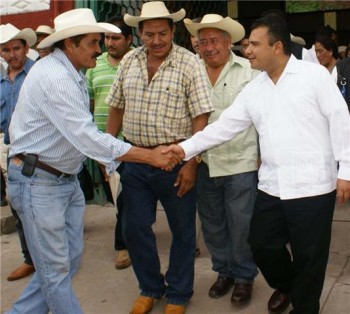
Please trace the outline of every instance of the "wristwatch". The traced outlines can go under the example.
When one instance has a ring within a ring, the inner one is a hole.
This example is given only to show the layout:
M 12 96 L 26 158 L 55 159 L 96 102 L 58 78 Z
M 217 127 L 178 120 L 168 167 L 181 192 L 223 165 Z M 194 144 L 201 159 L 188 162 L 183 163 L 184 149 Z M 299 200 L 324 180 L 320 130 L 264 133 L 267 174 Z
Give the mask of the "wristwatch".
M 199 165 L 202 161 L 202 159 L 200 155 L 196 155 L 195 158 L 196 161 Z

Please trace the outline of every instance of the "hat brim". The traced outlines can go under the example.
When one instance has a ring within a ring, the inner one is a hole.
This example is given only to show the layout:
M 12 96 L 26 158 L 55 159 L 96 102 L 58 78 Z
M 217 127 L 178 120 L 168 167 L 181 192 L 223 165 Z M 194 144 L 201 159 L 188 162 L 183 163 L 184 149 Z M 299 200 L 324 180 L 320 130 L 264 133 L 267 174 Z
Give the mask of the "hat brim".
M 179 21 L 183 19 L 185 17 L 186 13 L 185 9 L 180 9 L 180 10 L 174 13 L 166 15 L 156 16 L 150 16 L 144 17 L 138 16 L 134 16 L 127 14 L 124 15 L 124 20 L 126 24 L 132 27 L 138 27 L 140 22 L 142 21 L 156 19 L 172 19 L 174 23 Z
M 193 23 L 191 19 L 186 18 L 184 21 L 185 26 L 187 29 L 194 37 L 198 37 L 198 33 L 201 29 L 208 28 L 213 28 L 222 30 L 228 33 L 231 37 L 231 42 L 234 43 L 239 41 L 243 38 L 245 34 L 245 30 L 243 26 L 239 23 L 232 19 L 228 17 L 226 17 L 220 21 L 211 23 Z
M 5 42 L 7 42 L 14 39 L 21 39 L 25 40 L 28 46 L 31 47 L 35 44 L 37 39 L 35 31 L 30 28 L 26 28 L 24 29 L 23 29 L 16 35 L 10 39 Z
M 80 35 L 92 33 L 103 33 L 107 32 L 116 33 L 121 33 L 120 29 L 112 24 L 106 23 L 98 23 L 95 25 L 82 25 L 70 27 L 55 32 L 44 39 L 39 43 L 38 48 L 46 48 L 51 46 L 55 43 L 64 39 Z

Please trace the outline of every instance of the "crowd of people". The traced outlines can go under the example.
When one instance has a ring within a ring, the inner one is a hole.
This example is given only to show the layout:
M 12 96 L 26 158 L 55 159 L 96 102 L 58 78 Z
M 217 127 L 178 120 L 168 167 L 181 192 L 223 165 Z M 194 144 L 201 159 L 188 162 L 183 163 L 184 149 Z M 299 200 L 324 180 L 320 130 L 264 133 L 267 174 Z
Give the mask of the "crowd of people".
M 57 15 L 52 26 L 42 25 L 35 30 L 27 28 L 21 30 L 10 24 L 0 25 L 1 83 L 1 128 L 7 153 L 7 181 L 1 168 L 1 207 L 9 204 L 16 221 L 24 262 L 7 277 L 10 282 L 32 275 L 30 282 L 8 313 L 84 313 L 70 283 L 79 267 L 84 247 L 83 226 L 85 199 L 78 176 L 87 157 L 97 163 L 104 191 L 117 208 L 114 247 L 116 251 L 115 267 L 120 270 L 132 265 L 141 292 L 131 307 L 130 314 L 151 313 L 155 300 L 166 297 L 165 314 L 183 314 L 193 294 L 198 232 L 200 227 L 217 279 L 208 290 L 208 297 L 217 299 L 232 291 L 230 301 L 237 307 L 249 304 L 258 270 L 275 291 L 266 303 L 269 314 L 282 313 L 292 304 L 292 314 L 317 314 L 328 260 L 333 212 L 336 200 L 341 204 L 350 199 L 350 67 L 349 46 L 339 45 L 335 31 L 329 26 L 321 27 L 309 49 L 302 38 L 291 34 L 284 15 L 277 11 L 264 12 L 248 30 L 232 18 L 212 13 L 190 20 L 183 8 L 172 14 L 161 0 L 143 3 L 140 15 L 115 16 L 102 23 L 97 22 L 91 9 L 75 9 Z M 153 229 L 158 201 L 163 205 L 172 237 L 168 269 L 162 273 Z M 175 26 L 182 21 L 191 37 L 193 52 L 175 43 Z M 113 190 L 107 181 L 116 170 L 120 174 L 122 191 Z M 137 29 L 143 45 L 133 48 L 133 34 Z M 102 53 L 100 43 L 102 36 L 106 51 Z M 201 223 L 196 223 L 197 212 Z

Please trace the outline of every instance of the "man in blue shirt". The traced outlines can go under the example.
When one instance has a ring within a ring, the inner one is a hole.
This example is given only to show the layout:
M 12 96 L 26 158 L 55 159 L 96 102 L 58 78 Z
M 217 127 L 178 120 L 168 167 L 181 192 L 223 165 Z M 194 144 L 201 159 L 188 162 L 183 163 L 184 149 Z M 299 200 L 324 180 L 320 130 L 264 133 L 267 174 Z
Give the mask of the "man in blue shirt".
M 20 30 L 11 24 L 0 25 L 0 48 L 1 56 L 8 65 L 7 70 L 1 75 L 0 84 L 1 126 L 1 130 L 4 134 L 4 144 L 10 144 L 8 128 L 13 111 L 14 111 L 21 86 L 29 71 L 35 62 L 30 59 L 26 56 L 30 48 L 36 41 L 36 34 L 32 29 L 28 28 Z M 27 245 L 21 221 L 16 212 L 10 205 L 12 213 L 16 219 L 16 226 L 20 240 L 22 250 L 24 257 L 24 263 L 10 273 L 7 279 L 10 281 L 21 279 L 29 275 L 35 271 L 33 264 Z

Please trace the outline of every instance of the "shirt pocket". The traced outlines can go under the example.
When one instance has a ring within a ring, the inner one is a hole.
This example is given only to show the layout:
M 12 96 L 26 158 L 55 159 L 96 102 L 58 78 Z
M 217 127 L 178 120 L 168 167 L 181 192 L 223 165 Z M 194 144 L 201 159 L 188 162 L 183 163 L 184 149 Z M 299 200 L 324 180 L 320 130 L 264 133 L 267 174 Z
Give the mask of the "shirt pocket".
M 173 119 L 182 119 L 186 117 L 187 116 L 186 107 L 185 105 L 183 93 L 180 92 L 175 90 L 166 89 L 166 90 L 161 92 L 159 107 L 159 115 L 161 119 L 163 117 L 170 120 Z

